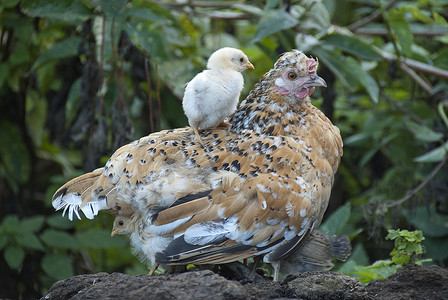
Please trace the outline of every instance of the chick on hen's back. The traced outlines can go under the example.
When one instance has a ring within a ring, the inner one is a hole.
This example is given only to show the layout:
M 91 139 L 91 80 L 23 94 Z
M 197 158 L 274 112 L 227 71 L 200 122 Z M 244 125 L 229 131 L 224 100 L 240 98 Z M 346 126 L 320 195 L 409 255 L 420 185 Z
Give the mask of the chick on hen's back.
M 244 84 L 244 80 L 241 73 L 245 70 L 254 68 L 243 51 L 234 48 L 226 47 L 214 52 L 210 57 L 207 64 L 207 69 L 198 74 L 187 84 L 183 100 L 183 106 L 185 113 L 188 118 L 189 124 L 193 129 L 198 140 L 201 141 L 198 129 L 206 129 L 215 127 L 224 121 L 224 119 L 234 113 Z

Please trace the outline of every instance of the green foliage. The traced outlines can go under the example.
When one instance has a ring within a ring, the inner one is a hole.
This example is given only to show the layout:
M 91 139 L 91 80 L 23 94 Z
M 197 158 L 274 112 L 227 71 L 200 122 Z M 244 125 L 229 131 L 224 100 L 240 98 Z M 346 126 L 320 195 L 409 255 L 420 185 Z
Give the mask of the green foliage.
M 352 275 L 358 278 L 362 283 L 369 283 L 376 280 L 389 278 L 388 277 L 404 266 L 410 264 L 416 264 L 421 265 L 422 263 L 431 261 L 430 259 L 422 260 L 419 258 L 424 252 L 421 242 L 425 239 L 421 230 L 414 231 L 402 230 L 388 230 L 388 234 L 385 239 L 394 240 L 394 248 L 390 254 L 392 259 L 382 260 L 378 260 L 368 266 L 356 265 L 352 264 L 351 268 L 345 268 L 344 273 Z
M 418 263 L 418 259 L 424 253 L 421 243 L 424 239 L 422 231 L 418 230 L 411 232 L 407 230 L 389 230 L 386 239 L 394 240 L 394 248 L 390 254 L 392 258 L 393 263 L 400 266 L 410 264 L 414 264 Z
M 241 98 L 245 97 L 255 83 L 273 64 L 281 52 L 296 48 L 318 58 L 320 63 L 319 74 L 327 80 L 328 89 L 317 89 L 312 98 L 340 129 L 344 140 L 344 156 L 335 180 L 330 207 L 332 211 L 319 228 L 331 234 L 348 234 L 353 242 L 353 255 L 338 269 L 350 275 L 357 271 L 366 281 L 386 277 L 399 266 L 392 260 L 377 260 L 387 257 L 391 241 L 374 241 L 385 229 L 414 227 L 423 231 L 426 256 L 445 266 L 447 261 L 448 234 L 446 230 L 447 193 L 446 182 L 448 170 L 444 164 L 448 154 L 447 82 L 448 74 L 447 2 L 434 0 L 418 1 L 378 1 L 253 1 L 242 4 L 234 1 L 219 1 L 211 5 L 196 2 L 102 0 L 88 1 L 54 0 L 0 0 L 0 100 L 0 198 L 9 204 L 0 206 L 0 249 L 6 265 L 19 277 L 11 277 L 10 286 L 23 286 L 31 274 L 36 277 L 32 285 L 43 292 L 56 280 L 80 273 L 100 271 L 123 271 L 134 274 L 147 272 L 146 268 L 133 256 L 125 238 L 109 236 L 112 217 L 100 215 L 92 221 L 70 222 L 53 213 L 50 200 L 56 189 L 73 177 L 98 167 L 122 144 L 153 131 L 188 125 L 180 105 L 185 83 L 205 67 L 207 58 L 213 50 L 223 46 L 239 47 L 246 52 L 257 69 L 244 73 L 245 85 Z M 39 298 L 41 293 L 32 290 L 2 298 Z M 407 260 L 398 252 L 396 262 Z M 369 15 L 379 13 L 377 18 L 369 19 Z
M 26 218 L 20 220 L 16 215 L 9 215 L 5 217 L 0 225 L 0 251 L 9 267 L 14 270 L 19 271 L 23 268 L 27 257 L 33 257 L 38 253 L 43 255 L 39 265 L 35 266 L 41 271 L 40 280 L 42 284 L 47 285 L 57 280 L 68 278 L 74 275 L 77 269 L 74 264 L 76 260 L 76 253 L 80 251 L 91 251 L 95 249 L 107 249 L 107 252 L 113 253 L 115 251 L 127 251 L 131 255 L 127 247 L 128 243 L 124 238 L 120 237 L 113 239 L 110 238 L 110 232 L 106 230 L 93 228 L 80 230 L 74 235 L 68 233 L 63 229 L 73 229 L 75 224 L 64 219 L 58 214 L 50 217 L 46 219 L 42 216 L 37 216 Z M 102 265 L 98 264 L 98 271 L 102 271 L 107 270 L 107 264 Z M 134 272 L 144 273 L 141 268 L 138 269 L 139 264 L 135 264 Z M 133 257 L 127 257 L 126 261 L 134 261 Z
M 33 250 L 43 251 L 44 247 L 40 241 L 36 236 L 36 232 L 40 230 L 44 222 L 44 216 L 36 216 L 24 220 L 20 220 L 14 215 L 10 215 L 5 217 L 0 225 L 0 250 L 2 250 L 4 258 L 10 268 L 16 270 L 20 269 L 25 258 L 25 251 L 35 251 Z

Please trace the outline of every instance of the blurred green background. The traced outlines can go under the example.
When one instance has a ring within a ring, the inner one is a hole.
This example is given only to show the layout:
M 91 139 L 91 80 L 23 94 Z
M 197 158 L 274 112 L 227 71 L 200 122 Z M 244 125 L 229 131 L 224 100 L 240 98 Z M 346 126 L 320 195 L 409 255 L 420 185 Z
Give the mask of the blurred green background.
M 359 268 L 389 258 L 394 243 L 385 239 L 388 229 L 423 230 L 425 256 L 443 267 L 448 261 L 448 170 L 446 164 L 448 149 L 448 46 L 448 0 L 387 1 L 383 0 L 226 1 L 24 0 L 0 0 L 0 298 L 37 298 L 43 295 L 55 281 L 79 274 L 104 271 L 143 274 L 149 270 L 133 256 L 126 236 L 109 237 L 113 218 L 105 212 L 93 220 L 68 221 L 51 207 L 51 197 L 57 188 L 73 177 L 102 166 L 119 146 L 160 129 L 182 127 L 188 125 L 180 104 L 185 83 L 204 68 L 209 54 L 223 46 L 241 48 L 255 66 L 255 70 L 246 71 L 242 100 L 262 75 L 269 70 L 282 52 L 297 48 L 320 60 L 318 73 L 327 81 L 328 88 L 319 88 L 313 95 L 313 102 L 340 128 L 344 143 L 344 156 L 336 178 L 331 201 L 321 229 L 332 234 L 348 234 L 352 240 L 353 256 L 344 264 L 338 265 L 339 271 L 362 278 Z M 387 275 L 376 273 L 371 279 L 382 278 Z

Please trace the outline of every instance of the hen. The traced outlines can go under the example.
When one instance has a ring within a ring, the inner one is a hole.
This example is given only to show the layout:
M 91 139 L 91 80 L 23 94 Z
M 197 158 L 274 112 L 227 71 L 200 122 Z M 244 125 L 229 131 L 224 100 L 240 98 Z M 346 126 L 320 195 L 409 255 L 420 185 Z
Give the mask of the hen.
M 74 214 L 79 218 L 79 209 L 91 220 L 101 210 L 108 210 L 117 216 L 115 233 L 129 233 L 134 250 L 151 265 L 221 264 L 261 255 L 264 261 L 273 264 L 277 281 L 281 261 L 291 255 L 320 223 L 327 206 L 333 182 L 342 154 L 342 141 L 339 131 L 322 112 L 312 105 L 309 97 L 316 86 L 326 86 L 325 81 L 316 74 L 317 61 L 294 49 L 282 55 L 271 70 L 264 75 L 230 119 L 229 129 L 220 127 L 201 131 L 202 145 L 193 141 L 194 131 L 190 128 L 160 131 L 117 149 L 104 167 L 69 181 L 53 195 L 53 205 L 56 210 L 62 209 L 72 219 Z
M 198 74 L 187 84 L 183 99 L 183 108 L 188 119 L 189 125 L 194 129 L 197 139 L 201 142 L 198 128 L 205 129 L 216 127 L 226 118 L 235 112 L 239 97 L 244 85 L 244 80 L 241 72 L 247 69 L 254 69 L 254 66 L 249 62 L 248 58 L 241 50 L 229 47 L 225 47 L 214 52 L 210 57 L 207 64 L 207 69 Z

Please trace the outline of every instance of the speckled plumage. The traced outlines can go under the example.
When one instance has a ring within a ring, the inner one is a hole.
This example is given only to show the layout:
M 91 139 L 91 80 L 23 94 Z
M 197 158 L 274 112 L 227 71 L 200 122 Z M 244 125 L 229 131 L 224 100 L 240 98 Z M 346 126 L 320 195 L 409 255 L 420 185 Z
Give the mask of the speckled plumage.
M 135 251 L 151 264 L 161 263 L 170 265 L 189 264 L 214 264 L 225 263 L 264 254 L 264 261 L 273 264 L 278 274 L 279 263 L 294 252 L 303 239 L 319 225 L 328 203 L 333 182 L 342 154 L 342 141 L 338 129 L 310 102 L 309 95 L 315 87 L 326 83 L 315 74 L 316 63 L 310 68 L 310 58 L 295 50 L 281 56 L 274 66 L 257 84 L 229 121 L 231 127 L 201 130 L 202 145 L 193 141 L 194 131 L 190 128 L 167 130 L 151 134 L 118 149 L 103 168 L 76 178 L 61 187 L 52 198 L 55 209 L 66 209 L 72 216 L 79 209 L 91 219 L 103 208 L 122 218 L 133 218 L 125 228 L 116 233 L 130 233 Z M 280 77 L 290 76 L 291 71 L 296 74 L 295 79 L 278 87 L 275 82 Z

